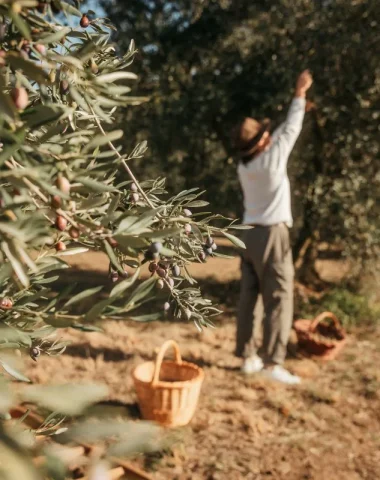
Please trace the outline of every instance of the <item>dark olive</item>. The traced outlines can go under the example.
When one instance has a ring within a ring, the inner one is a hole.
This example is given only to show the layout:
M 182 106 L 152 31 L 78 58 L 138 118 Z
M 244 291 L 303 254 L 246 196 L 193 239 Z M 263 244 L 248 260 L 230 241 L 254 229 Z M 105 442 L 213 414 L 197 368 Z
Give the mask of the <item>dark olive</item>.
M 213 238 L 210 236 L 208 236 L 206 240 L 206 245 L 207 247 L 211 247 L 214 242 Z
M 30 350 L 30 357 L 35 361 L 37 361 L 37 359 L 40 355 L 41 352 L 39 347 L 32 347 Z
M 162 268 L 159 267 L 157 270 L 157 273 L 159 277 L 164 278 L 167 276 L 167 271 Z
M 0 301 L 0 308 L 3 309 L 11 309 L 13 307 L 13 303 L 11 299 L 9 298 L 2 298 Z
M 158 256 L 160 256 L 156 253 L 154 253 L 148 249 L 148 250 L 145 251 L 144 254 L 145 259 L 151 261 L 158 259 Z
M 70 92 L 69 91 L 70 86 L 68 81 L 64 79 L 65 80 L 61 80 L 60 85 L 60 94 L 62 95 L 66 95 Z
M 139 201 L 140 197 L 139 193 L 133 192 L 135 193 L 132 193 L 131 197 L 131 201 L 134 201 L 132 202 L 137 203 Z
M 149 246 L 149 250 L 153 253 L 160 253 L 160 252 L 162 248 L 162 243 L 160 242 L 154 242 Z
M 153 273 L 159 268 L 157 263 L 153 262 L 152 261 L 149 265 L 149 270 L 152 274 Z
M 60 196 L 58 195 L 54 195 L 51 200 L 51 204 L 53 208 L 60 208 L 62 201 Z
M 57 226 L 58 230 L 63 231 L 66 229 L 68 221 L 67 223 L 67 220 L 65 218 L 59 215 L 56 220 L 56 228 Z
M 123 278 L 127 278 L 131 275 L 130 274 L 126 267 L 124 267 L 124 273 L 123 271 L 122 276 Z
M 111 237 L 109 237 L 106 239 L 109 244 L 112 248 L 116 248 L 118 246 L 118 242 L 113 238 Z
M 201 251 L 198 256 L 201 261 L 204 261 L 206 259 L 206 255 L 204 251 Z
M 56 247 L 55 247 L 57 251 L 64 251 L 66 250 L 66 246 L 62 241 L 58 241 L 60 242 L 57 242 Z
M 87 15 L 85 14 L 84 13 L 80 21 L 80 25 L 82 28 L 86 28 L 90 25 L 90 21 Z
M 119 276 L 118 272 L 111 272 L 111 273 L 110 277 L 112 282 L 117 282 L 119 280 Z
M 59 190 L 64 193 L 68 195 L 70 192 L 71 185 L 68 179 L 61 175 L 59 175 L 56 181 L 56 185 Z
M 78 229 L 74 227 L 71 227 L 69 230 L 69 234 L 73 239 L 77 239 L 79 237 L 80 233 Z
M 11 92 L 11 96 L 15 105 L 18 110 L 24 110 L 27 106 L 29 102 L 29 99 L 28 94 L 25 88 L 23 87 L 15 87 Z
M 178 265 L 174 265 L 172 268 L 173 275 L 177 277 L 180 276 L 181 272 L 181 270 L 179 266 Z

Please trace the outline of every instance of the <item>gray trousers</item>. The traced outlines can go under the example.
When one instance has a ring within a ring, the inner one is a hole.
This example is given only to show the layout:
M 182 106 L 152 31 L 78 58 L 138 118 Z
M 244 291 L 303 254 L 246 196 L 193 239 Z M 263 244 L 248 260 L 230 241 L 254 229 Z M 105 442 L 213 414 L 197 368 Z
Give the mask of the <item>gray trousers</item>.
M 257 226 L 250 230 L 244 231 L 243 240 L 247 248 L 242 253 L 241 268 L 242 272 L 240 298 L 238 307 L 236 349 L 236 355 L 240 357 L 248 357 L 257 353 L 257 347 L 254 336 L 254 325 L 253 312 L 260 294 L 262 295 L 264 311 L 263 328 L 263 359 L 266 364 L 282 364 L 286 356 L 287 346 L 293 319 L 293 289 L 294 271 L 289 236 L 289 230 L 285 224 L 280 224 L 273 226 Z

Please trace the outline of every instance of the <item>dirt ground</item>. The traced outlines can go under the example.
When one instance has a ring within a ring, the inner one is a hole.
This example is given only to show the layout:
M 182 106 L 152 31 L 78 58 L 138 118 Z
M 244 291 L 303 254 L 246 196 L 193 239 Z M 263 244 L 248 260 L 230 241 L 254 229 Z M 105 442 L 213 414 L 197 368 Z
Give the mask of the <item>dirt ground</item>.
M 54 358 L 41 357 L 37 363 L 28 360 L 26 373 L 36 383 L 47 383 L 54 379 L 54 383 L 93 381 L 108 384 L 110 391 L 110 400 L 120 402 L 127 416 L 137 417 L 136 398 L 131 377 L 132 368 L 143 361 L 153 358 L 158 347 L 169 338 L 175 339 L 180 345 L 184 358 L 203 367 L 206 375 L 197 412 L 190 426 L 180 429 L 176 433 L 176 442 L 163 451 L 137 459 L 158 480 L 254 480 L 274 479 L 283 480 L 352 480 L 380 478 L 380 344 L 380 329 L 357 330 L 351 333 L 348 344 L 336 361 L 322 364 L 308 359 L 289 359 L 286 366 L 303 377 L 303 384 L 297 387 L 287 388 L 264 379 L 260 375 L 245 377 L 239 373 L 239 361 L 233 357 L 234 339 L 234 314 L 235 296 L 227 294 L 238 276 L 237 261 L 231 261 L 228 267 L 216 260 L 209 268 L 211 272 L 219 272 L 218 278 L 209 279 L 206 288 L 214 297 L 225 299 L 225 313 L 217 323 L 217 329 L 199 333 L 193 324 L 158 322 L 139 324 L 130 321 L 108 322 L 104 324 L 104 333 L 84 333 L 64 330 L 63 336 L 73 341 L 62 356 Z M 102 269 L 101 262 L 95 262 L 98 268 Z

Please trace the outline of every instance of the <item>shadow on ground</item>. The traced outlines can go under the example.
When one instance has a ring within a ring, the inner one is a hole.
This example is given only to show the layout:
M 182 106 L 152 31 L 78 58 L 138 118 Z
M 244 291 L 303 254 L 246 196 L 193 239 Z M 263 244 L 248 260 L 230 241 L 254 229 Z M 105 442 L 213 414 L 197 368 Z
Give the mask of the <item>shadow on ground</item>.
M 120 362 L 129 360 L 134 357 L 133 353 L 127 353 L 117 348 L 114 349 L 105 347 L 97 348 L 92 346 L 88 343 L 75 343 L 67 346 L 64 354 L 72 357 L 83 358 L 90 358 L 95 359 L 99 356 L 102 355 L 104 362 Z

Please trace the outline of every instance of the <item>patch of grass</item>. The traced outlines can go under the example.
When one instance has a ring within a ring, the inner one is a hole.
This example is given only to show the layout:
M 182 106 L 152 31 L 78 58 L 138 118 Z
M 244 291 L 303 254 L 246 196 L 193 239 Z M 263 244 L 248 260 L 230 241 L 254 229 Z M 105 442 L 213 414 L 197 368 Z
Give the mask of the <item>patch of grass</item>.
M 345 327 L 350 327 L 362 325 L 371 325 L 379 323 L 380 319 L 380 305 L 370 305 L 368 298 L 364 295 L 353 292 L 346 288 L 334 288 L 319 299 L 312 298 L 300 305 L 300 318 L 311 318 L 324 311 L 330 311 L 335 314 Z

